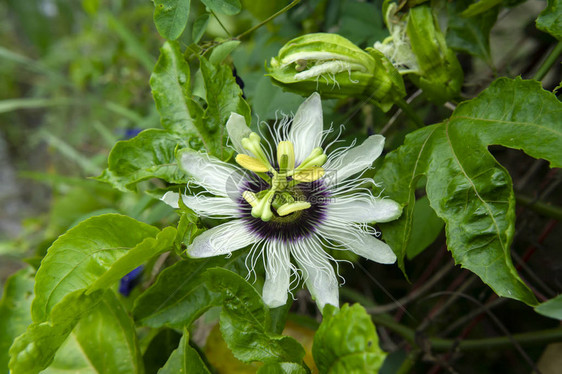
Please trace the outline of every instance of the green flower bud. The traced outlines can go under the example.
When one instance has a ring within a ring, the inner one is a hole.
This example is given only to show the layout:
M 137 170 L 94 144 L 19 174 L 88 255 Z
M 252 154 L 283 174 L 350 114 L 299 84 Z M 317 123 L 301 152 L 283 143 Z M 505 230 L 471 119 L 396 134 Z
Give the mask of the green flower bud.
M 371 53 L 364 51 L 345 38 L 336 34 L 322 33 L 315 33 L 306 35 L 293 39 L 280 49 L 277 57 L 272 58 L 268 70 L 275 83 L 292 92 L 307 96 L 314 92 L 319 92 L 323 98 L 345 98 L 352 96 L 370 99 L 384 110 L 388 110 L 396 100 L 401 99 L 405 94 L 403 81 L 399 73 L 383 55 L 377 52 Z
M 391 35 L 381 43 L 375 43 L 374 48 L 382 52 L 402 74 L 408 74 L 411 81 L 423 90 L 429 99 L 437 103 L 442 103 L 458 96 L 463 82 L 463 71 L 453 51 L 446 46 L 445 38 L 440 29 L 436 19 L 427 5 L 418 6 L 410 9 L 407 15 L 398 15 L 398 6 L 390 0 L 386 0 L 383 6 L 386 23 Z

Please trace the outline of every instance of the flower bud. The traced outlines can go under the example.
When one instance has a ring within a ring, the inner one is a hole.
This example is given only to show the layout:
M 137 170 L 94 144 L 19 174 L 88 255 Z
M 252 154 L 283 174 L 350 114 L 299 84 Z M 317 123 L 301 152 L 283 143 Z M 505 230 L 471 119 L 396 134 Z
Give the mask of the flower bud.
M 398 6 L 388 0 L 382 5 L 386 23 L 391 35 L 382 42 L 375 43 L 374 48 L 383 53 L 393 64 L 401 74 L 408 74 L 411 81 L 423 90 L 429 99 L 437 103 L 441 103 L 458 96 L 463 80 L 463 74 L 462 69 L 452 49 L 447 47 L 444 36 L 429 6 L 425 5 L 418 6 L 410 9 L 407 15 L 398 15 Z
M 293 39 L 280 49 L 277 57 L 272 58 L 268 70 L 275 83 L 292 92 L 307 96 L 314 92 L 319 92 L 323 98 L 345 98 L 353 96 L 371 99 L 385 111 L 389 109 L 395 101 L 401 98 L 405 95 L 403 80 L 391 63 L 380 53 L 367 53 L 345 38 L 336 34 L 322 33 L 315 33 L 306 35 Z

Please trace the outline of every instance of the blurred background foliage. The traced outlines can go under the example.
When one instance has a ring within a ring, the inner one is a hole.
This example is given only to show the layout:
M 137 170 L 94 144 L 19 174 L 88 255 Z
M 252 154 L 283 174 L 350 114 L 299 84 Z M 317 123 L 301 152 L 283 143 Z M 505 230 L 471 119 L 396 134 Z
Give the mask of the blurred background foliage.
M 148 81 L 163 42 L 152 21 L 154 5 L 146 0 L 3 0 L 0 4 L 0 178 L 0 285 L 26 261 L 35 265 L 56 237 L 85 218 L 105 212 L 118 212 L 150 224 L 165 226 L 178 220 L 172 209 L 143 193 L 124 193 L 91 179 L 105 168 L 109 151 L 116 141 L 132 137 L 143 129 L 160 127 Z M 382 1 L 338 0 L 308 0 L 245 37 L 228 58 L 240 80 L 254 120 L 268 120 L 295 110 L 302 100 L 301 96 L 281 91 L 265 74 L 264 66 L 288 40 L 305 33 L 336 32 L 363 48 L 388 36 L 381 14 Z M 498 76 L 532 76 L 556 40 L 535 28 L 534 22 L 545 1 L 504 1 L 511 8 L 495 9 L 470 21 L 453 18 L 449 20 L 447 39 L 450 45 L 456 45 L 466 78 L 462 93 L 467 98 L 473 97 Z M 437 281 L 442 291 L 457 281 L 457 287 L 445 292 L 464 292 L 481 301 L 493 297 L 493 292 L 472 275 L 452 266 L 444 247 L 443 225 L 425 203 L 416 204 L 416 219 L 428 226 L 414 233 L 415 242 L 424 244 L 408 251 L 408 257 L 421 256 L 419 261 L 406 264 L 415 288 L 422 287 L 430 276 L 428 269 L 448 268 Z M 243 33 L 290 2 L 244 0 L 241 14 L 232 17 L 221 15 L 220 22 L 206 11 L 202 3 L 192 0 L 189 26 L 179 39 L 188 60 L 198 53 L 209 54 L 217 41 Z M 325 123 L 345 126 L 343 139 L 363 138 L 373 133 L 383 133 L 387 138 L 386 149 L 395 149 L 416 126 L 394 109 L 385 114 L 376 107 L 351 99 L 325 101 Z M 549 220 L 528 211 L 518 217 L 519 233 L 514 245 L 516 261 L 533 244 L 541 249 L 526 266 L 535 270 L 528 275 L 539 279 L 547 296 L 562 288 L 562 257 L 547 248 L 557 247 L 561 235 L 545 231 L 551 224 Z M 389 303 L 406 295 L 412 288 L 398 269 L 371 263 L 359 263 L 354 272 L 347 264 L 340 269 L 348 281 L 341 298 L 375 308 L 371 299 Z M 530 196 L 542 190 L 556 197 L 562 178 L 559 172 L 550 170 L 544 161 L 531 159 L 520 152 L 497 147 L 494 154 L 513 176 L 516 190 Z M 412 316 L 428 315 L 441 323 L 428 327 L 428 332 L 437 333 L 441 326 L 460 320 L 477 306 L 468 298 L 459 300 L 441 316 L 431 316 L 435 304 L 447 302 L 436 294 L 395 313 L 412 324 L 422 323 Z M 467 366 L 466 373 L 500 373 L 508 362 L 512 373 L 527 373 L 528 369 L 513 350 L 481 352 L 486 359 L 469 354 L 458 359 Z M 498 314 L 507 328 L 519 331 L 554 327 L 555 321 L 539 317 L 530 309 L 515 301 L 504 301 Z M 437 123 L 450 115 L 450 108 L 431 104 L 415 98 L 416 86 L 407 85 L 411 105 L 426 123 Z M 387 372 L 392 373 L 393 360 L 399 364 L 406 353 L 382 332 L 382 346 L 396 352 L 388 362 Z M 468 27 L 492 30 L 489 36 L 476 33 L 473 43 L 456 31 L 471 22 Z M 556 65 L 542 81 L 545 89 L 551 90 L 559 84 L 560 67 Z M 443 13 L 453 14 L 472 1 L 438 2 Z M 472 334 L 483 336 L 497 328 L 491 320 L 479 325 Z M 179 338 L 166 329 L 158 334 L 173 350 Z M 145 358 L 148 367 L 158 368 L 158 357 L 151 358 L 147 347 Z M 543 352 L 544 346 L 527 352 L 536 361 Z M 459 332 L 469 320 L 451 329 Z M 376 278 L 365 281 L 365 274 L 375 274 Z M 304 313 L 307 307 L 296 305 Z

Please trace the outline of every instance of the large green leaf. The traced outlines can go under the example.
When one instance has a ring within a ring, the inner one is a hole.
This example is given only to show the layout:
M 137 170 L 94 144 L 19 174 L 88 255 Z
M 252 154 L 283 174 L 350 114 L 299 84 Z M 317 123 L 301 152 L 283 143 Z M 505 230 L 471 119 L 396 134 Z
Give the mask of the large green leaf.
M 106 182 L 123 191 L 133 188 L 138 182 L 152 178 L 160 178 L 170 183 L 181 184 L 187 182 L 187 176 L 179 167 L 176 161 L 174 151 L 178 148 L 185 148 L 190 146 L 189 142 L 182 136 L 159 129 L 149 129 L 142 132 L 132 139 L 117 142 L 111 151 L 108 160 L 108 168 L 96 179 Z
M 87 314 L 97 306 L 101 299 L 104 291 L 99 291 L 87 296 L 81 291 L 75 291 L 68 295 L 59 303 L 53 308 L 47 320 L 43 322 L 37 322 L 30 325 L 24 333 L 16 339 L 10 349 L 10 360 L 9 367 L 12 374 L 35 374 L 49 366 L 52 361 L 58 349 L 62 345 L 81 318 Z
M 43 373 L 48 374 L 62 373 L 70 371 L 68 370 L 98 373 L 143 373 L 144 369 L 136 335 L 134 323 L 118 300 L 112 292 L 107 292 L 96 308 L 82 318 L 64 343 L 57 352 L 52 363 Z
M 190 5 L 191 0 L 155 0 L 154 22 L 159 33 L 165 38 L 171 40 L 177 39 L 183 32 L 186 26 L 189 17 Z
M 374 325 L 363 307 L 358 304 L 351 306 L 347 304 L 343 305 L 340 310 L 331 305 L 327 304 L 323 313 L 323 320 L 315 335 L 312 353 L 320 374 L 331 373 L 335 374 L 356 373 L 377 373 L 385 359 L 386 353 L 379 348 L 378 338 Z
M 32 322 L 30 310 L 31 304 L 33 297 L 34 275 L 35 271 L 30 267 L 26 267 L 11 276 L 5 283 L 3 296 L 0 302 L 0 374 L 8 373 L 8 366 L 9 358 L 8 351 L 15 338 L 25 332 L 28 325 Z
M 385 238 L 396 251 L 400 267 L 403 268 L 403 257 L 410 238 L 413 212 L 413 194 L 418 178 L 425 175 L 427 179 L 427 192 L 431 206 L 446 223 L 447 244 L 456 262 L 475 273 L 500 296 L 514 298 L 532 305 L 537 304 L 533 294 L 520 279 L 511 261 L 510 246 L 513 238 L 515 215 L 515 202 L 510 175 L 496 161 L 488 151 L 487 146 L 494 144 L 519 149 L 534 157 L 549 160 L 552 167 L 562 166 L 562 124 L 559 119 L 562 114 L 562 105 L 552 93 L 543 90 L 538 82 L 500 78 L 475 99 L 461 104 L 448 121 L 422 129 L 408 135 L 404 145 L 388 155 L 378 175 L 386 185 L 385 193 L 395 200 L 408 204 L 401 218 L 395 222 L 381 225 Z
M 457 1 L 447 2 L 447 9 L 449 16 L 448 26 L 446 38 L 447 45 L 455 50 L 470 54 L 480 58 L 490 65 L 492 64 L 492 59 L 489 40 L 490 32 L 496 21 L 498 13 L 498 7 L 492 8 L 480 14 L 476 17 L 467 18 L 460 15 L 469 5 L 473 1 L 469 0 L 455 0 Z
M 40 322 L 45 320 L 55 305 L 68 294 L 74 291 L 87 289 L 100 277 L 122 256 L 130 249 L 139 246 L 145 246 L 144 240 L 153 241 L 160 230 L 154 227 L 125 216 L 114 214 L 106 214 L 99 216 L 93 217 L 82 222 L 57 239 L 49 249 L 36 275 L 35 296 L 32 306 L 32 314 L 34 322 Z
M 237 274 L 221 268 L 208 269 L 205 276 L 211 290 L 223 293 L 222 310 L 220 316 L 220 328 L 224 339 L 236 358 L 244 362 L 260 361 L 265 362 L 290 362 L 301 363 L 305 353 L 303 347 L 291 337 L 278 335 L 268 331 L 271 325 L 269 310 L 254 287 Z
M 189 332 L 185 330 L 180 342 L 178 348 L 172 353 L 164 366 L 158 372 L 158 374 L 210 374 L 210 372 L 196 350 L 189 345 Z
M 548 0 L 547 7 L 540 14 L 536 21 L 537 28 L 541 30 L 549 33 L 555 37 L 559 40 L 562 40 L 562 5 L 559 0 Z
M 273 363 L 269 363 L 263 366 L 258 370 L 257 374 L 307 374 L 311 372 L 301 365 L 296 363 L 280 362 L 275 362 Z
M 443 229 L 445 223 L 436 214 L 434 210 L 430 207 L 428 198 L 425 196 L 415 201 L 415 203 L 412 220 L 412 233 L 406 249 L 406 254 L 408 259 L 412 259 L 424 250 L 435 241 L 438 236 Z
M 203 313 L 213 306 L 219 305 L 221 300 L 221 294 L 211 291 L 203 281 L 202 275 L 208 268 L 218 266 L 230 268 L 238 257 L 236 253 L 229 259 L 219 257 L 197 260 L 191 259 L 180 261 L 161 272 L 154 284 L 136 299 L 133 312 L 135 319 L 145 326 L 156 327 L 165 326 L 179 328 L 189 325 Z
M 482 13 L 488 10 L 501 3 L 504 0 L 480 0 L 476 2 L 469 5 L 461 14 L 464 17 L 472 17 Z

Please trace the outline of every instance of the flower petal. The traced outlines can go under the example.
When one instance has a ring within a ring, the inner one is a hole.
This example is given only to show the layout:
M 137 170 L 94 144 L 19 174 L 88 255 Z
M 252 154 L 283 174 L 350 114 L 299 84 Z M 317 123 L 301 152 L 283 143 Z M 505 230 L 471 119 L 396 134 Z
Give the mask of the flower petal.
M 193 258 L 203 258 L 227 254 L 259 241 L 259 238 L 246 229 L 245 224 L 242 220 L 234 220 L 215 227 L 204 232 L 195 238 L 187 250 L 188 255 Z
M 182 200 L 185 205 L 200 215 L 212 218 L 229 218 L 238 217 L 240 213 L 238 206 L 234 201 L 229 198 L 223 197 L 192 196 L 188 195 L 182 195 Z M 175 209 L 179 208 L 179 194 L 171 191 L 169 191 L 160 199 Z
M 231 142 L 234 148 L 238 154 L 248 154 L 247 150 L 243 148 L 242 143 L 242 139 L 248 137 L 252 132 L 247 125 L 244 117 L 238 114 L 233 112 L 230 116 L 226 124 L 226 128 Z
M 233 200 L 237 199 L 240 193 L 240 187 L 243 177 L 239 170 L 230 165 L 204 153 L 186 149 L 181 151 L 179 155 L 180 165 L 188 174 L 194 178 L 196 184 L 200 185 L 208 191 L 219 196 L 229 197 Z
M 294 146 L 296 164 L 301 163 L 311 152 L 315 148 L 320 146 L 322 138 L 323 124 L 322 106 L 319 93 L 314 93 L 300 105 L 294 118 L 288 134 L 288 140 L 292 142 Z
M 341 224 L 327 222 L 319 228 L 322 235 L 328 239 L 342 244 L 346 248 L 360 256 L 379 263 L 386 264 L 393 264 L 396 260 L 396 256 L 390 247 L 385 243 L 371 235 L 362 231 L 356 227 L 349 225 L 343 228 Z
M 350 149 L 334 159 L 329 161 L 324 167 L 326 170 L 336 174 L 324 179 L 332 184 L 343 181 L 352 175 L 360 172 L 372 166 L 372 163 L 379 157 L 383 150 L 385 139 L 382 135 L 373 135 L 368 138 L 360 145 Z
M 285 243 L 276 241 L 270 241 L 265 245 L 266 253 L 266 273 L 265 282 L 263 287 L 262 298 L 266 305 L 271 308 L 275 308 L 286 304 L 288 292 L 290 284 L 290 273 L 291 267 L 288 247 Z
M 291 243 L 291 252 L 299 266 L 304 271 L 306 285 L 321 312 L 326 304 L 331 304 L 337 307 L 339 306 L 339 285 L 333 268 L 328 259 L 328 255 L 324 251 L 316 239 L 309 238 L 309 239 Z
M 391 199 L 375 197 L 367 193 L 357 193 L 350 196 L 335 197 L 329 207 L 329 215 L 341 220 L 360 223 L 387 222 L 397 219 L 401 215 L 402 211 L 401 205 Z

